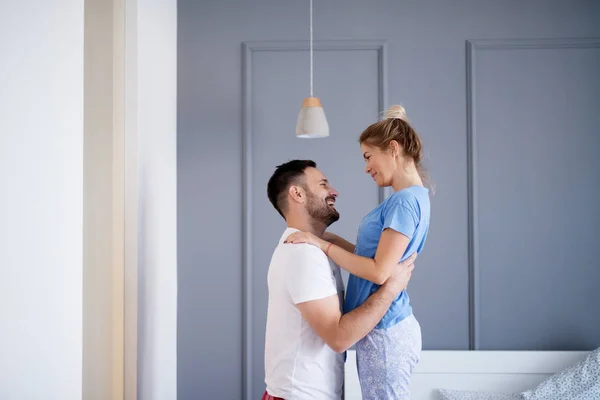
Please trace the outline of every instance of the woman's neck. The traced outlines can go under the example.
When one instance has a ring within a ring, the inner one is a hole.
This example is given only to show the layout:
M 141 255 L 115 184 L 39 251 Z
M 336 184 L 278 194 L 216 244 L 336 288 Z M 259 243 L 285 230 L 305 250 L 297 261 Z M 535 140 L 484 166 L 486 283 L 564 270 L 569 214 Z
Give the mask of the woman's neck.
M 394 193 L 412 186 L 423 186 L 423 182 L 419 173 L 414 163 L 404 166 L 400 166 L 397 170 L 392 179 L 392 186 Z

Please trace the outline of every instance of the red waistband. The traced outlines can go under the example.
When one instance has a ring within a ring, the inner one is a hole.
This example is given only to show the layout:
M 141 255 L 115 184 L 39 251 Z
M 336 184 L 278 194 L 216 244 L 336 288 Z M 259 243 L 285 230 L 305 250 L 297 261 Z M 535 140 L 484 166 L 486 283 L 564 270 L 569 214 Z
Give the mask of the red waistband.
M 266 390 L 263 395 L 261 400 L 285 400 L 283 399 L 278 397 L 274 397 L 268 394 Z

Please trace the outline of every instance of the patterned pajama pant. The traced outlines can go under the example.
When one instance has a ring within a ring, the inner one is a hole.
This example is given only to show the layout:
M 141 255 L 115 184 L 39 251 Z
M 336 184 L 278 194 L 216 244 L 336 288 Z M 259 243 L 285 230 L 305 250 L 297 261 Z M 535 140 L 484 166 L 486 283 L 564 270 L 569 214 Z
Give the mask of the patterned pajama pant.
M 413 369 L 419 360 L 422 346 L 420 325 L 415 317 L 411 315 L 390 328 L 384 329 L 375 329 L 356 344 L 357 367 L 363 400 L 410 400 L 410 382 Z

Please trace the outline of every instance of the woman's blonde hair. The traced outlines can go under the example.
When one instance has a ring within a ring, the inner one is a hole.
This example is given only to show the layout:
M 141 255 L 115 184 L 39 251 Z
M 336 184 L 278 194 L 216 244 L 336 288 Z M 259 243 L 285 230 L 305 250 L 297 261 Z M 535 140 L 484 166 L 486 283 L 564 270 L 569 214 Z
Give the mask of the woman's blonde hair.
M 402 105 L 393 105 L 386 110 L 382 119 L 366 128 L 359 137 L 359 143 L 377 147 L 382 150 L 388 150 L 391 142 L 395 140 L 402 148 L 405 156 L 413 161 L 421 177 L 425 181 L 429 181 L 424 171 L 422 164 L 422 144 L 418 135 L 409 122 L 406 111 Z
M 391 142 L 394 140 L 403 148 L 404 155 L 413 160 L 416 166 L 420 167 L 422 155 L 422 146 L 420 138 L 410 124 L 407 117 L 405 109 L 400 105 L 393 105 L 385 113 L 382 119 L 366 128 L 360 136 L 359 140 L 360 144 L 365 143 L 371 146 L 375 146 L 382 150 L 388 150 Z

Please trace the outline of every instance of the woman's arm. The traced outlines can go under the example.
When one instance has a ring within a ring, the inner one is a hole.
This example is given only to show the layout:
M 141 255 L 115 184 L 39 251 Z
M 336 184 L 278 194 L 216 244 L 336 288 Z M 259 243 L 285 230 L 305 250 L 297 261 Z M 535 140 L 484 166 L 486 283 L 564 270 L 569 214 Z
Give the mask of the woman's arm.
M 341 247 L 334 244 L 328 249 L 322 248 L 323 251 L 327 250 L 327 255 L 337 264 L 352 274 L 380 285 L 386 281 L 397 266 L 408 246 L 410 239 L 404 235 L 391 229 L 385 229 L 381 235 L 374 260 L 369 258 L 356 255 L 345 250 Z
M 407 248 L 410 240 L 408 237 L 392 229 L 388 228 L 383 231 L 380 239 L 374 259 L 369 258 L 356 255 L 333 243 L 327 241 L 307 232 L 296 232 L 290 235 L 286 240 L 287 243 L 309 243 L 319 247 L 338 265 L 352 274 L 380 285 L 388 279 L 394 268 L 397 268 L 399 262 Z
M 349 242 L 343 238 L 338 235 L 334 233 L 329 232 L 325 232 L 323 236 L 324 240 L 332 243 L 340 247 L 349 252 L 354 253 L 355 247 L 354 243 Z

